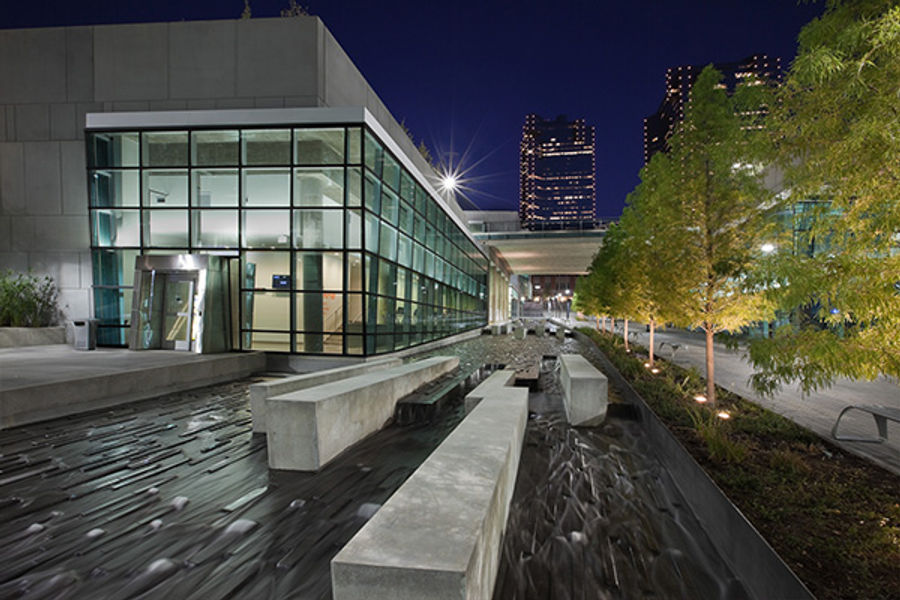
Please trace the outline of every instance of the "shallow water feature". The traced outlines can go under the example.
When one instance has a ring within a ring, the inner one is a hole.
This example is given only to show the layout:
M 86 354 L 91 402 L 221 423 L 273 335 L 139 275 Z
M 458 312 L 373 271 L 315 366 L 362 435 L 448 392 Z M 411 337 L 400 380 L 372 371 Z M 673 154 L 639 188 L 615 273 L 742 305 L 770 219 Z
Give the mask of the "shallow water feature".
M 555 363 L 544 361 L 538 391 L 531 395 L 531 412 L 503 549 L 501 565 L 494 596 L 496 600 L 536 599 L 559 600 L 662 598 L 671 599 L 747 599 L 745 589 L 719 557 L 690 511 L 684 506 L 667 475 L 646 446 L 639 423 L 609 417 L 602 427 L 572 429 L 565 421 Z

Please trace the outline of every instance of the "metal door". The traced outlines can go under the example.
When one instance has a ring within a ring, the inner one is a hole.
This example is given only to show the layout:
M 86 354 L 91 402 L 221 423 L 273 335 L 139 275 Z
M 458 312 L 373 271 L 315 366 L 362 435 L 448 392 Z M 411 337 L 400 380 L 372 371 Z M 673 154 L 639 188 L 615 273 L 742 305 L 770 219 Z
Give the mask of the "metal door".
M 169 275 L 166 282 L 164 300 L 163 331 L 162 348 L 190 351 L 192 346 L 192 323 L 195 279 L 176 275 Z

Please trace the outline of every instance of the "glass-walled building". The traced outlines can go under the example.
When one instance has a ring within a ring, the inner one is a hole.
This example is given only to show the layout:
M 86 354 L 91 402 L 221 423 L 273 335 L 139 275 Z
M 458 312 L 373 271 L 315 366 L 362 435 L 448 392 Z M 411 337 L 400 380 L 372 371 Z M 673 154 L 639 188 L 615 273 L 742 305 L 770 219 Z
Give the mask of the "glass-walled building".
M 133 272 L 137 255 L 215 254 L 229 257 L 239 273 L 232 318 L 239 326 L 239 349 L 315 354 L 371 355 L 396 351 L 485 325 L 487 320 L 487 282 L 488 260 L 459 219 L 367 110 L 317 108 L 163 113 L 111 113 L 88 115 L 87 156 L 95 315 L 100 321 L 100 343 L 125 345 L 131 312 Z

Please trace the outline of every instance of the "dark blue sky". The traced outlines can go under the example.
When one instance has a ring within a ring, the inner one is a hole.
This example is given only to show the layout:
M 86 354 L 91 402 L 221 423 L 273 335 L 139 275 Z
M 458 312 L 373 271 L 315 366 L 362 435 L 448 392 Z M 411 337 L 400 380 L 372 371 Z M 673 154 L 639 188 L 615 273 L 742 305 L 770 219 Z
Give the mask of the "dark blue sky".
M 417 139 L 423 139 L 436 154 L 470 169 L 470 198 L 482 209 L 517 209 L 518 188 L 518 147 L 524 115 L 532 111 L 549 118 L 558 114 L 584 118 L 597 129 L 598 214 L 618 216 L 627 193 L 636 185 L 642 161 L 642 118 L 655 111 L 663 96 L 665 68 L 675 65 L 733 61 L 758 52 L 781 57 L 785 66 L 793 59 L 799 28 L 823 10 L 823 2 L 798 4 L 792 0 L 707 0 L 606 2 L 595 0 L 520 1 L 494 0 L 448 3 L 425 0 L 308 0 L 301 3 L 326 24 L 397 119 L 404 121 Z M 238 18 L 244 0 L 42 0 L 16 3 L 0 12 L 1 28 L 127 22 Z M 250 0 L 254 17 L 276 16 L 289 0 Z

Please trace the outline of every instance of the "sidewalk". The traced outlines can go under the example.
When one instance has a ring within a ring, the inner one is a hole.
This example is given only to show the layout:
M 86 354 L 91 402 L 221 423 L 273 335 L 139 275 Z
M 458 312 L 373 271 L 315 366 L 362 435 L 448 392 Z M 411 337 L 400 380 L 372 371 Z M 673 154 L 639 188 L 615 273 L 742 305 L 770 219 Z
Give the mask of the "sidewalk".
M 900 476 L 900 424 L 888 421 L 888 442 L 881 443 L 838 442 L 831 437 L 831 430 L 841 410 L 851 404 L 876 404 L 900 409 L 900 387 L 883 377 L 871 382 L 842 379 L 836 381 L 832 387 L 814 392 L 805 398 L 798 385 L 794 384 L 785 387 L 773 397 L 762 397 L 749 386 L 749 379 L 753 371 L 744 350 L 732 350 L 716 342 L 715 349 L 715 375 L 717 384 L 726 389 L 792 420 L 846 450 L 869 460 Z M 702 335 L 680 330 L 656 330 L 654 345 L 658 356 L 686 368 L 694 367 L 705 377 L 705 343 Z M 873 418 L 858 411 L 850 411 L 841 421 L 840 434 L 864 437 L 877 437 L 877 430 Z M 644 325 L 629 323 L 629 340 L 646 347 L 650 341 Z M 584 321 L 570 321 L 579 326 L 595 328 L 595 323 Z M 617 335 L 622 336 L 621 325 L 616 330 Z M 673 354 L 672 344 L 679 346 Z

